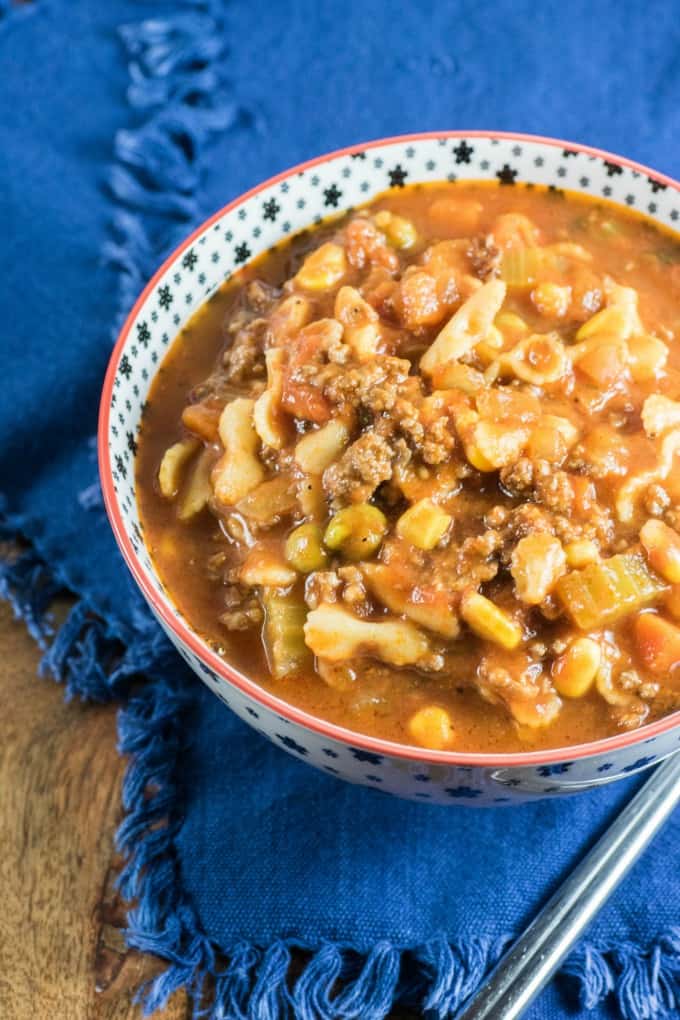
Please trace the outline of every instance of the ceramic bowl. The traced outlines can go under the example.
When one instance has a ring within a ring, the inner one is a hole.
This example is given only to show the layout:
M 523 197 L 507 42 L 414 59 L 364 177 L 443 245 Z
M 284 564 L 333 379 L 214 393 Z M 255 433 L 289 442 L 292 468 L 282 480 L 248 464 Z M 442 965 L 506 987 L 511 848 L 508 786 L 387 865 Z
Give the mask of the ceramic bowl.
M 122 554 L 159 623 L 192 669 L 234 713 L 289 753 L 335 776 L 400 796 L 444 804 L 499 805 L 583 790 L 643 770 L 680 748 L 680 712 L 637 730 L 592 743 L 562 749 L 514 754 L 475 754 L 429 751 L 373 738 L 330 724 L 280 700 L 217 656 L 184 618 L 163 589 L 145 544 L 135 499 L 135 440 L 144 403 L 155 373 L 176 334 L 196 309 L 242 265 L 284 238 L 329 215 L 362 204 L 384 190 L 416 182 L 465 179 L 536 183 L 604 197 L 645 212 L 663 225 L 675 226 L 680 216 L 680 185 L 629 160 L 576 144 L 528 136 L 479 132 L 451 132 L 386 139 L 323 156 L 278 175 L 229 204 L 199 227 L 159 268 L 135 304 L 115 346 L 103 389 L 99 430 L 100 473 L 107 510 Z

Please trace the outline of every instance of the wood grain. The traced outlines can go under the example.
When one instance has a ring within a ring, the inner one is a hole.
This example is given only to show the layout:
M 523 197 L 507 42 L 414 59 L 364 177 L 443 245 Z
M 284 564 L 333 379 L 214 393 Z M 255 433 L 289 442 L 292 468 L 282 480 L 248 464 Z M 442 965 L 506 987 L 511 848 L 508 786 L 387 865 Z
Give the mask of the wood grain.
M 116 752 L 115 707 L 65 704 L 62 690 L 52 682 L 35 678 L 40 654 L 21 623 L 13 621 L 8 606 L 0 602 L 0 891 L 0 1017 L 10 1020 L 132 1020 L 142 1013 L 132 1002 L 136 988 L 160 968 L 158 960 L 125 950 L 121 932 L 125 914 L 113 888 L 118 865 L 112 838 L 121 815 L 119 795 L 124 764 Z M 190 1015 L 185 995 L 179 992 L 161 1016 L 165 1020 L 184 1020 Z
M 122 934 L 126 913 L 114 887 L 120 864 L 114 849 L 114 834 L 121 817 L 120 786 L 125 765 L 116 752 L 115 706 L 88 706 L 64 701 L 63 690 L 51 681 L 36 678 L 40 654 L 22 623 L 14 621 L 8 605 L 0 601 L 0 922 L 0 1020 L 139 1020 L 142 1010 L 132 1002 L 137 988 L 162 968 L 162 961 L 126 949 Z M 185 993 L 179 991 L 155 1020 L 188 1020 L 191 1010 Z M 416 1014 L 397 1009 L 391 1020 L 413 1020 Z

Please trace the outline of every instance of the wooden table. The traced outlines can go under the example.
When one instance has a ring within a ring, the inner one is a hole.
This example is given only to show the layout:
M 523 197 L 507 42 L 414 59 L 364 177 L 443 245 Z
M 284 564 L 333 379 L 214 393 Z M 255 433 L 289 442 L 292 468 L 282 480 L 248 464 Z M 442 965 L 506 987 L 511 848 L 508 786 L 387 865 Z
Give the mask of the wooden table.
M 120 785 L 125 765 L 116 752 L 116 706 L 87 706 L 64 702 L 63 689 L 51 681 L 36 679 L 40 654 L 22 623 L 13 621 L 8 605 L 0 602 L 0 891 L 0 1017 L 12 1020 L 126 1020 L 141 1017 L 141 1010 L 131 1002 L 137 987 L 160 968 L 157 960 L 126 950 L 121 933 L 126 916 L 112 886 L 118 866 L 113 844 L 114 833 L 121 816 Z M 185 1020 L 191 1015 L 185 994 L 177 993 L 160 1016 L 164 1020 Z

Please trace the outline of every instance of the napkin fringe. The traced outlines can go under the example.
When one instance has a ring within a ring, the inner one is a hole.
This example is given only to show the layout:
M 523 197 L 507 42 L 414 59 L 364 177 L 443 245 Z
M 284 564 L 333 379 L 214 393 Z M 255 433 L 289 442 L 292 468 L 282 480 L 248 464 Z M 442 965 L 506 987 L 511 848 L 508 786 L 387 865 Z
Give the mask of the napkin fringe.
M 77 697 L 85 701 L 105 702 L 122 693 L 131 681 L 142 676 L 154 678 L 163 675 L 174 659 L 170 644 L 149 613 L 144 610 L 140 596 L 130 587 L 130 599 L 133 605 L 133 625 L 121 632 L 92 610 L 86 597 L 77 598 L 61 624 L 56 626 L 52 610 L 55 597 L 69 589 L 69 585 L 50 568 L 32 545 L 22 549 L 20 544 L 32 530 L 29 521 L 21 516 L 7 512 L 4 501 L 0 495 L 0 537 L 20 548 L 0 557 L 0 598 L 9 602 L 15 617 L 21 619 L 44 654 L 39 667 L 40 676 L 51 678 L 64 685 L 67 701 Z
M 108 186 L 118 204 L 112 220 L 112 239 L 104 244 L 103 259 L 118 271 L 119 290 L 118 313 L 113 328 L 114 338 L 134 301 L 159 262 L 159 256 L 175 247 L 187 233 L 188 225 L 202 218 L 197 192 L 205 166 L 206 142 L 215 134 L 253 118 L 229 96 L 220 77 L 220 62 L 226 48 L 222 0 L 182 0 L 180 10 L 119 27 L 119 32 L 128 60 L 129 84 L 126 96 L 131 109 L 143 118 L 136 127 L 117 131 L 114 148 L 115 159 L 108 176 Z
M 416 947 L 404 947 L 382 939 L 368 951 L 345 942 L 328 940 L 315 944 L 293 937 L 281 939 L 264 946 L 242 940 L 231 948 L 218 946 L 203 934 L 192 906 L 180 890 L 175 840 L 181 822 L 172 816 L 172 806 L 177 803 L 176 777 L 190 698 L 182 688 L 166 680 L 136 693 L 119 714 L 120 751 L 130 757 L 122 792 L 126 816 L 118 834 L 118 844 L 127 861 L 120 878 L 121 894 L 137 903 L 129 915 L 128 943 L 141 951 L 157 954 L 170 962 L 167 970 L 138 993 L 147 1015 L 162 1007 L 176 989 L 187 986 L 194 999 L 194 1016 L 217 1020 L 382 1020 L 399 1004 L 440 1020 L 454 1016 L 481 983 L 514 936 L 465 939 L 450 943 L 442 934 Z M 671 1020 L 680 1010 L 680 931 L 677 927 L 645 947 L 630 942 L 602 946 L 586 941 L 570 956 L 560 972 L 561 984 L 589 1011 L 613 997 L 624 1020 Z

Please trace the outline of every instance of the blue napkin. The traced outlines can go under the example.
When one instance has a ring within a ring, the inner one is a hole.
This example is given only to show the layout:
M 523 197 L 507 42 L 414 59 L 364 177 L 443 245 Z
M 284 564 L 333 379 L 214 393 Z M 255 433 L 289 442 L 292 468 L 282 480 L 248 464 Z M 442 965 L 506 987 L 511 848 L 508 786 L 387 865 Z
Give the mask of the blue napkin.
M 0 567 L 0 587 L 45 649 L 45 670 L 63 681 L 69 694 L 98 700 L 121 697 L 121 748 L 132 756 L 123 791 L 127 815 L 119 838 L 129 857 L 123 888 L 137 903 L 130 915 L 130 942 L 166 957 L 170 966 L 149 991 L 148 1004 L 156 1007 L 177 986 L 187 986 L 215 1018 L 383 1018 L 399 1002 L 437 1019 L 453 1015 L 494 961 L 637 787 L 637 779 L 574 798 L 497 811 L 409 804 L 340 783 L 287 756 L 236 720 L 178 661 L 143 605 L 119 558 L 101 506 L 93 445 L 99 392 L 113 329 L 165 251 L 205 215 L 276 170 L 320 152 L 392 133 L 455 127 L 484 127 L 552 134 L 611 148 L 672 174 L 680 172 L 678 24 L 671 4 L 511 3 L 263 2 L 34 0 L 26 6 L 0 0 L 0 275 L 4 323 L 0 341 L 0 488 L 4 529 L 26 541 L 24 553 Z M 680 821 L 676 816 L 660 834 L 529 1015 L 530 1020 L 579 1016 L 658 1020 L 680 1014 Z M 49 606 L 62 587 L 75 593 L 76 604 L 60 630 L 50 631 Z

